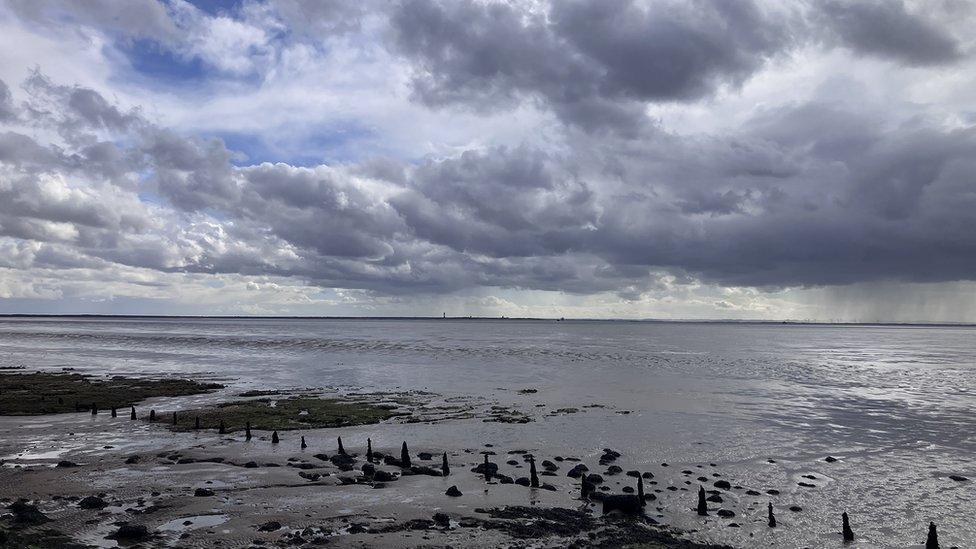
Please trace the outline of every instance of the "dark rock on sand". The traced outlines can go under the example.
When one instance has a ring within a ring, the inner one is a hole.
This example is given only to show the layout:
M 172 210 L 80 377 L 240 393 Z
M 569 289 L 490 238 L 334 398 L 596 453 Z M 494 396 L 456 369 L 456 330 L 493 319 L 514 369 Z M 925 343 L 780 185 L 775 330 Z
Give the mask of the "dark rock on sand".
M 382 470 L 376 470 L 372 477 L 374 481 L 379 482 L 390 482 L 394 481 L 398 478 L 395 474 Z
M 87 496 L 79 502 L 78 506 L 83 509 L 101 509 L 109 505 L 102 498 L 95 496 Z
M 567 476 L 573 478 L 577 478 L 581 477 L 584 473 L 588 471 L 588 467 L 584 464 L 581 463 L 576 465 L 568 471 Z
M 728 481 L 722 480 L 718 480 L 720 481 L 716 481 L 713 485 L 717 488 L 723 490 L 727 490 L 731 489 L 731 485 Z
M 962 482 L 970 480 L 967 477 L 959 475 L 950 475 L 949 478 L 954 481 L 958 482 Z
M 609 476 L 617 475 L 623 471 L 624 470 L 620 467 L 615 465 L 612 465 L 606 470 L 605 474 Z
M 736 516 L 736 515 L 733 511 L 726 509 L 719 509 L 716 513 L 719 517 L 726 518 L 731 518 Z
M 824 460 L 825 462 L 830 463 L 834 463 L 840 460 L 832 456 L 827 456 Z
M 641 514 L 643 505 L 639 498 L 633 495 L 627 494 L 621 495 L 609 495 L 603 498 L 603 513 L 618 512 L 626 514 Z
M 433 458 L 433 454 L 428 452 L 419 452 L 418 455 L 418 459 L 426 461 L 430 460 Z
M 459 497 L 463 495 L 461 491 L 456 487 L 458 486 L 452 486 L 444 493 L 448 496 L 453 497 Z
M 106 537 L 109 539 L 128 542 L 133 542 L 142 541 L 148 539 L 150 536 L 149 532 L 146 526 L 142 525 L 122 524 L 116 532 Z
M 197 488 L 194 492 L 194 497 L 208 497 L 216 495 L 213 490 L 206 488 Z
M 80 466 L 78 464 L 68 460 L 62 460 L 57 463 L 56 467 L 61 468 L 71 468 Z
M 265 532 L 272 532 L 278 530 L 282 528 L 282 524 L 280 522 L 272 520 L 267 522 L 263 524 L 258 527 L 258 531 Z
M 706 499 L 707 502 L 716 503 L 723 503 L 724 501 L 722 497 L 719 495 L 715 494 L 710 496 Z
M 19 524 L 30 525 L 43 524 L 51 520 L 45 515 L 34 505 L 30 504 L 25 500 L 19 500 L 8 506 L 8 510 L 10 510 L 14 517 L 14 522 Z
M 591 483 L 595 485 L 603 484 L 604 480 L 602 476 L 594 473 L 595 474 L 590 474 L 586 476 L 586 480 Z

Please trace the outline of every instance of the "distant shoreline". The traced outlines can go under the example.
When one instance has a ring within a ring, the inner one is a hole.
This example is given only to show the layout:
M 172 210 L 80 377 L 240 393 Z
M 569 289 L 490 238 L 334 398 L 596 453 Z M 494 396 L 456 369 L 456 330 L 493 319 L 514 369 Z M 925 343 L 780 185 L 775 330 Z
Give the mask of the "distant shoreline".
M 898 327 L 976 327 L 976 323 L 930 322 L 917 321 L 909 322 L 876 321 L 854 322 L 834 322 L 805 320 L 715 319 L 647 319 L 524 317 L 446 316 L 314 316 L 287 315 L 275 316 L 253 315 L 164 315 L 124 314 L 58 314 L 0 313 L 0 319 L 13 318 L 64 319 L 150 319 L 177 320 L 182 319 L 205 320 L 355 320 L 446 321 L 487 321 L 502 322 L 506 321 L 551 322 L 625 323 L 662 324 L 721 324 L 777 326 Z

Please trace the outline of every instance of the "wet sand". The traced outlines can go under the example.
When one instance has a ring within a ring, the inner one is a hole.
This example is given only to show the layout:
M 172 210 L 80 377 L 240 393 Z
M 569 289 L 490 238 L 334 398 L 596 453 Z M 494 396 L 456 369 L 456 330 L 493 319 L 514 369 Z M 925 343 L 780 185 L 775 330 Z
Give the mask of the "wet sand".
M 325 390 L 320 396 L 361 405 L 380 405 L 391 411 L 378 422 L 341 427 L 280 430 L 277 444 L 271 443 L 272 432 L 255 429 L 249 442 L 239 425 L 227 425 L 223 435 L 211 424 L 199 430 L 173 429 L 164 410 L 219 410 L 217 403 L 243 398 L 226 392 L 155 397 L 138 405 L 136 421 L 123 412 L 114 417 L 107 411 L 0 417 L 0 503 L 9 508 L 1 521 L 5 547 L 21 547 L 30 542 L 42 547 L 215 547 L 332 546 L 343 547 L 570 547 L 718 547 L 690 542 L 695 533 L 675 531 L 660 523 L 666 485 L 684 492 L 690 514 L 698 481 L 676 488 L 669 482 L 646 475 L 647 504 L 642 513 L 602 515 L 601 494 L 621 494 L 637 485 L 625 455 L 600 464 L 593 456 L 556 455 L 542 447 L 500 448 L 487 441 L 479 447 L 458 448 L 447 439 L 435 446 L 424 440 L 412 445 L 411 434 L 418 426 L 445 426 L 454 429 L 485 422 L 503 422 L 518 430 L 522 415 L 495 403 L 446 401 L 433 394 L 403 393 L 354 394 Z M 580 500 L 581 481 L 566 474 L 581 462 L 603 477 L 590 501 Z M 392 440 L 398 433 L 406 439 L 412 467 L 397 462 L 402 448 Z M 714 516 L 703 519 L 702 527 L 729 527 L 735 520 Z M 293 394 L 247 395 L 253 399 L 277 404 Z M 532 459 L 536 462 L 540 487 L 522 486 L 529 481 Z M 367 468 L 365 438 L 372 438 L 375 460 Z M 491 479 L 482 474 L 485 454 L 492 464 Z M 343 437 L 347 457 L 338 458 L 338 436 Z M 441 474 L 442 457 L 446 452 L 450 475 Z M 155 422 L 148 422 L 149 410 L 159 410 Z M 446 495 L 455 486 L 461 496 Z M 300 391 L 306 399 L 317 391 Z M 713 515 L 721 506 L 710 504 Z

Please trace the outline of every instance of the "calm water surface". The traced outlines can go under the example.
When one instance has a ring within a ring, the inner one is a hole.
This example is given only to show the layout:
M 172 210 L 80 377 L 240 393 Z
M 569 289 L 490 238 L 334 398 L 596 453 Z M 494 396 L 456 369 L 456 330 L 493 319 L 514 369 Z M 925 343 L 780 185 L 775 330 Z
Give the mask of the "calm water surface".
M 701 530 L 704 537 L 745 547 L 839 547 L 839 512 L 849 510 L 863 547 L 921 547 L 929 519 L 939 523 L 944 546 L 976 547 L 974 484 L 949 481 L 950 473 L 976 478 L 976 329 L 965 327 L 901 327 L 492 320 L 57 319 L 0 318 L 0 366 L 67 367 L 98 374 L 167 373 L 212 375 L 246 388 L 285 388 L 315 386 L 355 386 L 370 390 L 424 389 L 450 396 L 486 397 L 519 406 L 537 418 L 533 423 L 517 426 L 501 424 L 411 426 L 412 436 L 456 447 L 491 442 L 502 448 L 528 446 L 587 457 L 609 446 L 624 452 L 627 465 L 653 470 L 662 484 L 683 485 L 680 469 L 713 462 L 735 483 L 761 491 L 775 487 L 784 493 L 773 498 L 736 497 L 725 506 L 736 509 L 741 528 L 727 528 L 728 520 L 702 524 L 682 506 L 694 502 L 686 491 L 661 496 L 667 522 Z M 765 501 L 772 500 L 785 527 L 770 532 L 765 526 Z M 601 404 L 577 414 L 550 416 L 548 410 Z M 796 486 L 809 473 L 816 489 Z M 827 454 L 842 458 L 837 464 L 823 463 Z M 539 389 L 534 395 L 518 395 L 522 388 Z M 803 507 L 801 514 L 785 510 L 793 504 Z

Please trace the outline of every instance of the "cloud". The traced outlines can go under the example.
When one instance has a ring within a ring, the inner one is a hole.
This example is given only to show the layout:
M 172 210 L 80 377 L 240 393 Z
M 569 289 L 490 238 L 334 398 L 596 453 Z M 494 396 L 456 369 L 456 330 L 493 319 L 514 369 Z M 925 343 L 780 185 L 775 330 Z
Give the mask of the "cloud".
M 842 44 L 858 52 L 890 59 L 909 65 L 925 65 L 949 63 L 960 59 L 962 55 L 960 46 L 953 36 L 927 19 L 924 14 L 910 13 L 902 0 L 872 0 L 860 1 L 838 0 L 824 0 L 818 4 L 819 19 L 835 34 L 834 38 Z
M 641 101 L 694 101 L 726 87 L 737 87 L 792 40 L 785 21 L 750 2 L 653 2 L 646 6 L 625 0 L 605 2 L 573 1 L 553 3 L 548 11 L 529 4 L 464 1 L 411 0 L 400 3 L 391 19 L 399 50 L 418 63 L 413 82 L 414 95 L 429 105 L 458 104 L 483 108 L 501 107 L 528 96 L 542 101 L 564 120 L 593 130 L 610 126 L 632 131 L 641 118 Z
M 56 3 L 10 3 L 0 23 L 31 36 L 49 36 L 72 24 L 72 39 L 101 44 L 102 57 L 80 56 L 96 84 L 81 84 L 46 72 L 43 58 L 22 82 L 0 83 L 0 244 L 8 298 L 81 300 L 119 293 L 140 301 L 185 284 L 201 294 L 226 292 L 226 307 L 266 311 L 355 303 L 359 308 L 470 307 L 496 312 L 541 310 L 547 298 L 568 309 L 653 315 L 653 308 L 704 315 L 766 315 L 803 309 L 775 297 L 807 295 L 821 287 L 955 283 L 974 279 L 973 182 L 976 134 L 965 98 L 975 68 L 949 11 L 900 2 L 855 4 L 818 0 L 787 7 L 768 2 L 583 1 L 527 2 L 405 0 L 395 3 L 247 2 L 214 11 L 176 1 L 133 3 L 113 19 L 111 1 L 94 2 L 89 10 Z M 197 76 L 162 72 L 138 79 L 138 57 L 155 52 Z

